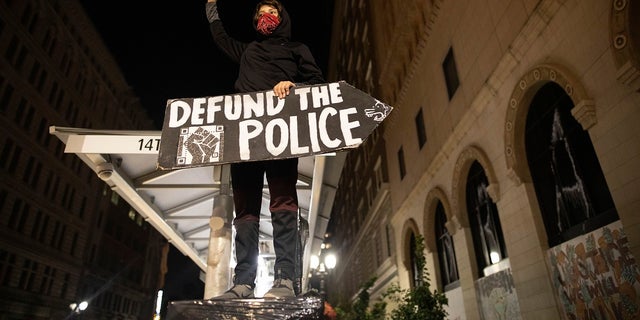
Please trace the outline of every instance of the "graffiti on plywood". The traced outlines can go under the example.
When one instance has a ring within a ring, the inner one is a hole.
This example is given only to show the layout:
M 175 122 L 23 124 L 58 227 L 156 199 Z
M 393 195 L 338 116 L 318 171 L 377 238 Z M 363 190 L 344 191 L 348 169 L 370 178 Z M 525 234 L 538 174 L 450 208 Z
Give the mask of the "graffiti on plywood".
M 494 320 L 521 319 L 519 304 L 512 276 L 511 269 L 508 268 L 484 277 L 477 280 L 477 294 L 481 308 L 483 319 L 487 320 L 491 319 Z
M 638 319 L 640 315 L 640 274 L 637 264 L 628 247 L 628 241 L 619 221 L 587 234 L 573 239 L 550 249 L 547 254 L 552 281 L 556 290 L 556 298 L 562 310 L 565 319 Z

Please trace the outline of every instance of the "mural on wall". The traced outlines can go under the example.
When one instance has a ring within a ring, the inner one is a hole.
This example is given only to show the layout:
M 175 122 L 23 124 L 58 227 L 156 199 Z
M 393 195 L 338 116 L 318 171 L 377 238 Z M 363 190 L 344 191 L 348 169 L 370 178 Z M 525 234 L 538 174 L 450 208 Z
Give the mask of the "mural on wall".
M 512 273 L 510 268 L 509 268 L 482 278 L 477 280 L 477 294 L 481 308 L 483 319 L 488 320 L 492 320 L 521 319 L 518 300 L 513 281 Z
M 622 229 L 621 223 L 618 221 L 605 227 L 552 248 L 547 253 L 549 264 L 550 272 L 556 293 L 556 298 L 565 319 L 640 319 L 640 273 L 635 260 L 628 248 L 628 241 Z
M 448 304 L 444 306 L 445 310 L 447 313 L 447 320 L 465 320 L 466 318 L 463 295 L 461 286 L 456 288 L 444 292 L 444 293 L 448 300 Z

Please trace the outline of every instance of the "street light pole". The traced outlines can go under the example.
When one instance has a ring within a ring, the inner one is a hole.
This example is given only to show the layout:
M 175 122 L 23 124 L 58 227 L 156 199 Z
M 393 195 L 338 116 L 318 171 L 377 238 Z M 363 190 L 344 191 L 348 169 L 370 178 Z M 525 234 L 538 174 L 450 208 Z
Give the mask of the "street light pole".
M 320 284 L 319 287 L 319 293 L 322 298 L 326 300 L 326 283 L 325 278 L 328 274 L 336 265 L 336 258 L 334 254 L 328 253 L 324 250 L 322 250 L 319 257 L 314 255 L 311 259 L 311 268 L 315 276 L 319 277 Z
M 323 263 L 321 263 L 318 269 L 318 273 L 320 277 L 320 294 L 322 298 L 326 300 L 325 278 L 327 272 L 326 269 L 324 261 Z

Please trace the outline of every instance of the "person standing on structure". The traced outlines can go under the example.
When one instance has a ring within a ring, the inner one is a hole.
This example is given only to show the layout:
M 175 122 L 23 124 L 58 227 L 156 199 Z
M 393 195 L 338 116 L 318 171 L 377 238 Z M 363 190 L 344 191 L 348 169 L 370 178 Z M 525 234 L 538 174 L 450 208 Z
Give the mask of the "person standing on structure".
M 259 251 L 259 225 L 264 175 L 266 174 L 270 197 L 270 209 L 273 229 L 274 247 L 276 258 L 274 269 L 275 278 L 273 286 L 264 296 L 268 298 L 289 297 L 295 296 L 294 283 L 296 276 L 295 268 L 297 251 L 298 233 L 298 203 L 296 186 L 298 174 L 298 158 L 231 163 L 231 180 L 235 210 L 234 226 L 236 230 L 235 242 L 236 266 L 234 272 L 233 285 L 229 290 L 213 299 L 253 298 L 257 271 L 257 262 Z M 228 35 L 218 13 L 217 0 L 209 0 L 206 4 L 206 12 L 213 38 L 218 47 L 229 57 L 240 65 L 234 88 L 239 92 L 250 92 L 272 90 L 278 98 L 283 99 L 288 95 L 291 88 L 300 85 L 310 85 L 324 83 L 324 78 L 309 49 L 305 44 L 290 41 L 291 35 L 291 22 L 287 12 L 280 2 L 273 0 L 263 0 L 257 4 L 253 19 L 254 27 L 257 32 L 256 40 L 248 43 L 236 40 Z

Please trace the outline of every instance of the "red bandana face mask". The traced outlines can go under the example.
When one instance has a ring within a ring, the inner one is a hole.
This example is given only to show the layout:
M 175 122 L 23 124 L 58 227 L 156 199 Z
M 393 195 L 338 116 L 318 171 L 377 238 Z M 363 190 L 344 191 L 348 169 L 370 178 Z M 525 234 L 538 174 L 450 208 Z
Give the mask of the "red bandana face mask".
M 280 22 L 277 16 L 274 15 L 269 13 L 264 13 L 263 15 L 258 18 L 256 27 L 257 31 L 266 36 L 270 35 L 276 28 L 279 24 Z

